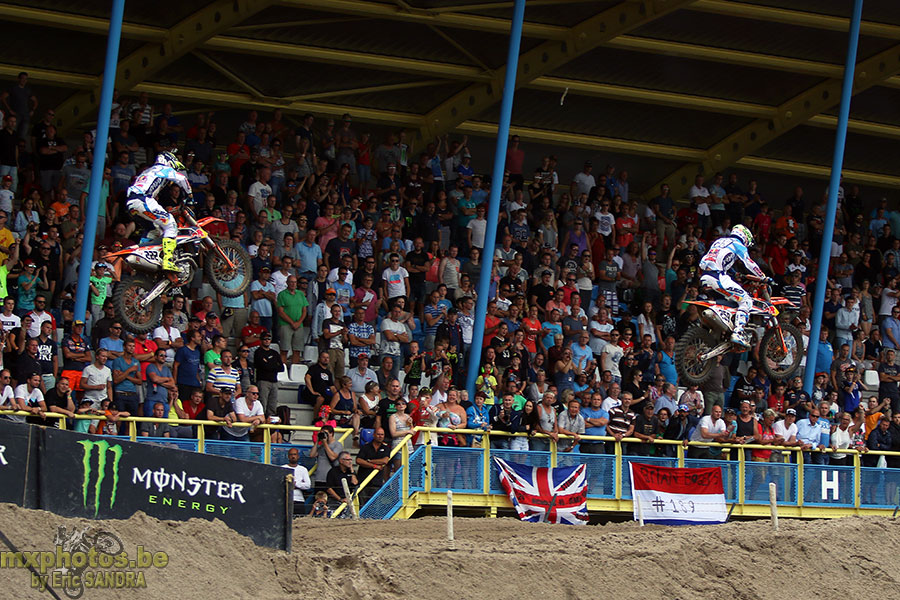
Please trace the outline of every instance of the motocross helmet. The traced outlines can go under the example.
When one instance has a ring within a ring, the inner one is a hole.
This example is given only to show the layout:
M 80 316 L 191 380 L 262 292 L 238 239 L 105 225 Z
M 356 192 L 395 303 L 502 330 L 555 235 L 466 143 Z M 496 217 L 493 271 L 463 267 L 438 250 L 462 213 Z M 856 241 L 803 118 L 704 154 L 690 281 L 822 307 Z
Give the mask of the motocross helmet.
M 752 233 L 748 228 L 743 225 L 739 224 L 732 227 L 730 235 L 736 238 L 742 242 L 748 248 L 752 247 L 754 242 Z
M 181 172 L 186 171 L 185 167 L 172 152 L 162 152 L 157 156 L 156 163 L 158 165 L 164 165 Z

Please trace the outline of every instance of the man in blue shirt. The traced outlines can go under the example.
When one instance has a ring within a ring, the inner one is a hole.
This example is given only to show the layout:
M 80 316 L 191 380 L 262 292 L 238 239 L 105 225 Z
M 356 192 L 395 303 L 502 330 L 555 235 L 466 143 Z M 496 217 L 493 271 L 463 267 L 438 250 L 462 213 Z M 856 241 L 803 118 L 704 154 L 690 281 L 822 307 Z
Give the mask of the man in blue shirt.
M 200 343 L 202 334 L 198 331 L 192 331 L 188 340 L 176 353 L 173 368 L 173 372 L 179 392 L 179 398 L 189 398 L 194 390 L 203 388 L 201 358 Z
M 803 452 L 804 464 L 825 464 L 826 455 L 823 451 L 825 447 L 821 442 L 822 430 L 818 423 L 819 417 L 819 409 L 815 408 L 809 412 L 808 418 L 801 420 L 796 423 L 798 429 L 797 434 L 797 438 L 801 445 Z M 819 452 L 811 452 L 816 448 Z
M 815 373 L 830 373 L 834 355 L 833 347 L 828 341 L 828 328 L 823 326 L 820 331 L 820 339 L 817 354 L 815 358 Z
M 881 326 L 883 337 L 883 344 L 884 348 L 900 349 L 900 305 L 891 308 L 891 315 L 885 318 L 882 322 Z
M 554 345 L 554 341 L 555 335 L 562 335 L 563 331 L 560 319 L 560 312 L 558 308 L 551 309 L 549 321 L 542 322 L 542 328 L 548 332 L 541 340 L 544 350 L 548 349 Z
M 142 385 L 141 370 L 140 362 L 134 357 L 135 343 L 133 339 L 124 342 L 123 354 L 112 361 L 114 399 L 120 411 L 128 412 L 132 415 L 140 415 L 139 408 L 139 398 L 137 386 Z M 104 338 L 101 343 L 109 338 Z
M 573 356 L 573 362 L 583 371 L 591 371 L 596 365 L 593 358 L 593 352 L 588 344 L 589 340 L 589 335 L 586 331 L 582 331 L 579 335 L 578 340 L 570 345 Z
M 607 436 L 606 426 L 609 421 L 609 413 L 602 409 L 603 396 L 600 392 L 595 392 L 591 395 L 589 407 L 582 408 L 581 414 L 585 421 L 585 435 L 596 436 Z M 580 445 L 580 452 L 588 454 L 600 454 L 604 453 L 604 441 L 582 441 Z
M 315 279 L 318 266 L 323 263 L 323 254 L 321 248 L 315 241 L 317 231 L 311 226 L 306 232 L 306 236 L 302 242 L 296 246 L 301 261 L 297 267 L 299 277 L 305 277 L 309 282 Z

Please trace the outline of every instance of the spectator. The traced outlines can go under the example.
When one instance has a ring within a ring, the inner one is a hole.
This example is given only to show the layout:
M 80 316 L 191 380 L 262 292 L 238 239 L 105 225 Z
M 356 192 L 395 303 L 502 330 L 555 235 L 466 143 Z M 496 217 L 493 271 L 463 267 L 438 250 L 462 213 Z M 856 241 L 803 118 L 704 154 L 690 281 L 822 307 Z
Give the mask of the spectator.
M 259 395 L 259 401 L 263 406 L 266 417 L 275 416 L 277 405 L 277 375 L 285 369 L 279 352 L 271 347 L 272 335 L 265 330 L 260 337 L 261 346 L 257 350 L 254 356 L 254 365 Z
M 172 437 L 172 428 L 168 423 L 148 422 L 140 423 L 139 436 L 158 438 L 167 438 Z M 153 406 L 152 416 L 157 419 L 161 419 L 166 417 L 166 405 L 160 402 L 156 402 Z
M 102 401 L 108 399 L 112 400 L 112 372 L 106 365 L 108 357 L 106 350 L 100 349 L 96 353 L 95 358 L 93 363 L 84 368 L 82 373 L 80 389 L 85 390 L 84 398 L 90 398 L 95 409 L 99 408 Z
M 175 354 L 172 370 L 173 376 L 177 385 L 180 398 L 189 397 L 194 390 L 201 390 L 204 386 L 202 375 L 204 370 L 201 361 L 201 352 L 200 347 L 201 335 L 199 331 L 192 331 L 187 334 L 187 342 L 180 347 Z
M 343 503 L 350 504 L 358 483 L 357 475 L 353 471 L 353 460 L 350 452 L 341 452 L 337 464 L 328 472 L 328 476 L 326 480 L 326 491 L 332 504 L 336 507 Z M 344 492 L 343 485 L 346 481 L 351 497 L 347 497 Z
M 133 415 L 142 415 L 138 390 L 143 384 L 141 373 L 141 364 L 135 357 L 135 342 L 132 338 L 124 342 L 122 354 L 112 360 L 113 389 L 115 402 L 121 409 Z
M 321 427 L 320 431 L 316 433 L 314 443 L 308 452 L 308 457 L 316 459 L 317 463 L 316 470 L 314 476 L 314 486 L 316 491 L 326 491 L 326 482 L 329 471 L 338 464 L 338 457 L 343 450 L 343 445 L 338 441 L 334 439 L 334 428 L 328 424 Z
M 308 470 L 299 462 L 300 452 L 298 448 L 294 447 L 288 450 L 288 463 L 282 466 L 287 469 L 291 469 L 293 476 L 293 514 L 295 518 L 304 515 L 306 511 L 303 492 L 310 490 L 312 486 Z

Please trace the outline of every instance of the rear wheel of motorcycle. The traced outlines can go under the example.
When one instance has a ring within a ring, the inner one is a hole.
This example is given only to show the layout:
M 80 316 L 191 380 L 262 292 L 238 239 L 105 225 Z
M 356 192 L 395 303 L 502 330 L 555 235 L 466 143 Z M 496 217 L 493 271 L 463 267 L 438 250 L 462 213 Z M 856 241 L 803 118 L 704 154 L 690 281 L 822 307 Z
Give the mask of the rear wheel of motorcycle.
M 678 384 L 683 386 L 702 385 L 711 377 L 716 362 L 713 358 L 702 362 L 697 357 L 713 348 L 718 343 L 716 336 L 701 325 L 695 324 L 688 328 L 676 344 L 674 362 L 679 377 Z
M 142 276 L 126 277 L 116 285 L 112 298 L 115 314 L 126 329 L 134 334 L 147 333 L 157 326 L 162 310 L 162 298 L 158 297 L 145 307 L 140 307 L 140 301 L 148 295 L 155 285 L 152 281 Z
M 763 336 L 760 347 L 760 355 L 763 369 L 768 377 L 774 381 L 781 381 L 791 378 L 799 368 L 805 351 L 802 334 L 798 328 L 791 324 L 781 323 L 780 327 L 784 340 L 784 347 L 778 334 L 778 328 L 769 328 Z
M 218 240 L 216 242 L 234 266 L 232 270 L 216 250 L 208 252 L 205 257 L 204 271 L 208 282 L 219 293 L 227 297 L 236 297 L 242 295 L 253 279 L 252 274 L 251 260 L 249 255 L 240 244 L 230 240 Z

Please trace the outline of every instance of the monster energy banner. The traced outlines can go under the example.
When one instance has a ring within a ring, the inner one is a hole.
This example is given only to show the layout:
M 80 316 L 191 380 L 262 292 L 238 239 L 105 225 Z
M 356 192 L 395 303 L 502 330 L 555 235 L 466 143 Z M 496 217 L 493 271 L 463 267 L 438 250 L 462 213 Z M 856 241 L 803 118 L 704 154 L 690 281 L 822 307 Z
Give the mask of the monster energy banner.
M 0 502 L 11 503 L 28 508 L 38 508 L 37 486 L 38 468 L 37 454 L 38 450 L 39 429 L 0 419 Z
M 193 518 L 217 519 L 261 545 L 290 550 L 290 507 L 285 486 L 285 470 L 274 466 L 179 450 L 158 445 L 51 429 L 17 425 L 23 430 L 31 429 L 39 434 L 39 507 L 66 517 L 108 518 L 125 519 L 139 511 L 163 520 L 187 520 Z

